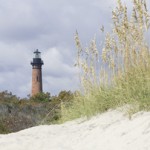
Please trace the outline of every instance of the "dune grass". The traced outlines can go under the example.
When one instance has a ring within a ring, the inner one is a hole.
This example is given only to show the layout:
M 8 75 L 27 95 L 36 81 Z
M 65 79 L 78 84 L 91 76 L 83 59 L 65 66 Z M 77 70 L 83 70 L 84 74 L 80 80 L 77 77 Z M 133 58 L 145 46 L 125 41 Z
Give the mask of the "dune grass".
M 118 0 L 116 8 L 112 11 L 112 15 L 113 27 L 111 33 L 106 33 L 105 42 L 102 50 L 98 50 L 96 42 L 96 37 L 92 40 L 87 48 L 83 48 L 79 39 L 78 33 L 76 33 L 75 38 L 76 43 L 78 52 L 76 65 L 80 71 L 81 91 L 75 94 L 73 103 L 69 105 L 65 103 L 62 104 L 62 120 L 64 121 L 73 119 L 78 118 L 82 116 L 92 116 L 98 113 L 106 111 L 109 109 L 114 109 L 121 106 L 128 105 L 132 106 L 127 110 L 130 115 L 136 112 L 143 110 L 150 111 L 150 50 L 149 46 L 147 42 L 147 36 L 149 32 L 150 24 L 150 17 L 149 13 L 147 9 L 147 5 L 145 0 L 133 0 L 132 5 L 133 3 L 132 13 L 128 15 L 127 7 L 122 4 L 121 0 Z M 102 32 L 105 32 L 102 26 Z

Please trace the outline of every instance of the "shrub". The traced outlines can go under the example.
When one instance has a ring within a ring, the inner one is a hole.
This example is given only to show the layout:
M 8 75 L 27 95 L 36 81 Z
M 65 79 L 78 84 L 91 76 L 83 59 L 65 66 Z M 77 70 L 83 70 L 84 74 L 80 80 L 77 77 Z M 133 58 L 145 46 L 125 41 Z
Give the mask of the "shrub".
M 4 122 L 3 124 L 0 120 L 0 134 L 5 134 L 9 133 L 9 131 L 4 124 Z
M 51 96 L 50 93 L 39 93 L 35 95 L 30 98 L 31 101 L 40 102 L 49 102 L 51 100 Z

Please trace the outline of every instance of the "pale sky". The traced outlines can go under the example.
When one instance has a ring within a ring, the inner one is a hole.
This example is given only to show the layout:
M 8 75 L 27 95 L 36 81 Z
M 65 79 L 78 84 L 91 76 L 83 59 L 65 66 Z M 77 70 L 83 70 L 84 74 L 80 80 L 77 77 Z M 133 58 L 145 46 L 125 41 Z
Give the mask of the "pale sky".
M 31 79 L 32 67 L 30 63 L 33 57 L 33 52 L 37 49 L 42 52 L 42 60 L 44 61 L 43 72 L 43 86 L 44 92 L 49 92 L 53 95 L 58 94 L 62 90 L 74 90 L 78 89 L 79 82 L 78 81 L 78 75 L 74 65 L 76 53 L 76 49 L 74 39 L 74 34 L 77 29 L 79 34 L 82 42 L 86 46 L 92 38 L 96 35 L 100 38 L 100 28 L 103 24 L 107 30 L 111 27 L 111 12 L 115 5 L 116 0 L 0 0 L 0 91 L 6 90 L 10 91 L 20 97 L 25 97 L 31 93 Z M 127 3 L 131 0 L 124 1 L 130 6 L 131 5 Z

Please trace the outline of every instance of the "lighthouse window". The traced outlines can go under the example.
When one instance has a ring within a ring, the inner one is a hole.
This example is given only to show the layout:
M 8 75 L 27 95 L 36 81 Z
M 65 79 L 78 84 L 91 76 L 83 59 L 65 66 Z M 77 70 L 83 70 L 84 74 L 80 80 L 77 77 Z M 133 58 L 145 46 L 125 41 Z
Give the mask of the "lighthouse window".
M 37 77 L 37 83 L 39 80 L 38 75 Z
M 40 58 L 40 56 L 41 58 L 40 53 L 36 53 L 35 56 L 35 58 Z

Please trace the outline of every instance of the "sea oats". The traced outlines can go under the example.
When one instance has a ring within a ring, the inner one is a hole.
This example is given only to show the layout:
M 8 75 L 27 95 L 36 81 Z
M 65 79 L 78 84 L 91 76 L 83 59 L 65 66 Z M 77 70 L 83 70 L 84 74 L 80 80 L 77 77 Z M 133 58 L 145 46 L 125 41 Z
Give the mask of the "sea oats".
M 150 110 L 150 93 L 149 95 L 150 87 L 150 50 L 149 45 L 147 42 L 147 38 L 146 36 L 150 27 L 150 17 L 145 0 L 132 0 L 132 13 L 129 13 L 127 7 L 123 4 L 121 0 L 118 0 L 116 8 L 112 12 L 112 22 L 113 20 L 112 32 L 105 34 L 105 38 L 104 45 L 100 48 L 97 46 L 96 37 L 91 40 L 89 45 L 84 48 L 82 47 L 77 31 L 75 35 L 75 40 L 77 48 L 77 66 L 80 71 L 81 90 L 77 97 L 76 95 L 74 101 L 70 108 L 62 108 L 64 109 L 68 109 L 64 114 L 66 119 L 66 115 L 70 116 L 72 114 L 77 117 L 84 116 L 88 116 L 111 109 L 128 104 L 131 106 L 133 105 L 137 105 L 139 110 Z M 102 31 L 103 31 L 104 27 L 101 27 Z M 129 113 L 134 113 L 133 111 Z

